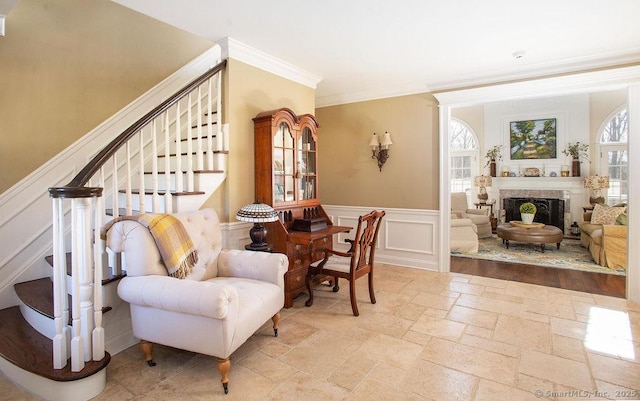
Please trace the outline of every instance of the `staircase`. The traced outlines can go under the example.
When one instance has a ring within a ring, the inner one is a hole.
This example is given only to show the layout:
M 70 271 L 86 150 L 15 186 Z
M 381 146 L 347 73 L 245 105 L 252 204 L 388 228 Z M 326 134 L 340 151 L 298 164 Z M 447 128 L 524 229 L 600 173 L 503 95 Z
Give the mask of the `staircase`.
M 99 231 L 112 218 L 141 213 L 169 213 L 198 209 L 225 180 L 228 150 L 228 128 L 221 123 L 221 75 L 227 63 L 218 59 L 218 63 L 140 118 L 104 147 L 66 186 L 48 188 L 52 204 L 52 255 L 46 257 L 50 269 L 46 276 L 15 283 L 13 287 L 19 304 L 0 310 L 0 370 L 15 383 L 45 400 L 85 401 L 101 393 L 106 383 L 106 367 L 111 359 L 105 345 L 109 340 L 108 324 L 112 313 L 116 325 L 129 324 L 127 305 L 118 298 L 116 290 L 119 279 L 126 275 L 126 267 L 121 256 L 107 249 Z

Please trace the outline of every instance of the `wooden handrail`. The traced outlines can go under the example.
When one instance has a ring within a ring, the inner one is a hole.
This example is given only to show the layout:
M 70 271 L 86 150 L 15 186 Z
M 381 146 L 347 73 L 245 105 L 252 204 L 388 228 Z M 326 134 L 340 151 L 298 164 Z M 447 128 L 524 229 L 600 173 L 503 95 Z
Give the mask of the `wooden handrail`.
M 164 112 L 208 79 L 224 69 L 227 63 L 227 59 L 225 59 L 199 77 L 195 79 L 133 124 L 123 132 L 97 154 L 66 186 L 49 188 L 49 193 L 51 198 L 68 198 L 87 197 L 94 196 L 98 188 L 85 188 L 84 186 L 99 169 L 125 144 L 141 129 L 158 116 Z

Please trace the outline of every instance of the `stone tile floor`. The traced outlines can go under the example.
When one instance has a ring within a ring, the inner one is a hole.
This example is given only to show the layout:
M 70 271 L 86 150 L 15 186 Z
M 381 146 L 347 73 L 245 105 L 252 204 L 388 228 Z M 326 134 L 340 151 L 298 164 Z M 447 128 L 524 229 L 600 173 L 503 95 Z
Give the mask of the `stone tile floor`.
M 369 304 L 365 278 L 358 281 L 360 317 L 351 314 L 346 281 L 339 293 L 333 293 L 328 285 L 319 287 L 312 308 L 304 307 L 305 296 L 297 297 L 293 308 L 283 310 L 278 338 L 273 337 L 270 322 L 233 354 L 228 395 L 223 394 L 215 358 L 160 346 L 155 347 L 154 358 L 158 364 L 152 368 L 146 365 L 137 345 L 113 356 L 107 372 L 107 388 L 96 400 L 227 400 L 306 400 L 382 401 L 387 400 L 557 400 L 640 399 L 640 305 L 621 299 L 515 282 L 451 273 L 438 273 L 380 264 L 375 274 L 377 304 Z M 15 387 L 0 375 L 0 400 L 35 400 L 32 396 Z

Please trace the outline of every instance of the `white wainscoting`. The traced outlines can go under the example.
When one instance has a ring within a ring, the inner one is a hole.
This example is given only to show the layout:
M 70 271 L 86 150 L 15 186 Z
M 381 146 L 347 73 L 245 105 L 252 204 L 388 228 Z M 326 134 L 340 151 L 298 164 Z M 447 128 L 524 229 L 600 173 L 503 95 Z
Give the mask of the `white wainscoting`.
M 440 243 L 438 234 L 439 230 L 439 210 L 401 209 L 394 208 L 323 205 L 333 224 L 354 227 L 350 233 L 342 233 L 334 236 L 333 248 L 347 251 L 348 245 L 343 241 L 348 238 L 353 239 L 359 216 L 367 213 L 374 209 L 379 210 L 385 210 L 386 214 L 383 220 L 378 239 L 376 254 L 376 262 L 435 271 L 440 271 L 439 261 Z M 240 222 L 221 223 L 224 246 L 230 249 L 243 249 L 246 244 L 250 243 L 249 232 L 252 224 Z
M 353 238 L 357 225 L 358 217 L 367 213 L 374 209 L 379 210 L 384 210 L 386 214 L 383 220 L 378 239 L 376 254 L 376 262 L 436 271 L 440 271 L 439 260 L 440 245 L 439 236 L 439 211 L 435 210 L 409 209 L 374 207 L 322 205 L 334 224 L 345 226 L 351 226 L 355 229 L 349 233 L 335 236 L 333 248 L 347 250 L 348 246 L 344 242 L 344 238 Z

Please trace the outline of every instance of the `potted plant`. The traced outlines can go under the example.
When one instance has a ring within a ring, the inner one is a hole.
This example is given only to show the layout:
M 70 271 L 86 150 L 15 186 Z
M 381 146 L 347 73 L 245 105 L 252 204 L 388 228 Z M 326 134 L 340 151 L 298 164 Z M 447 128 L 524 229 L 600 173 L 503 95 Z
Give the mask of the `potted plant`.
M 496 177 L 496 160 L 502 160 L 501 149 L 502 145 L 495 145 L 486 151 L 485 157 L 487 161 L 484 167 L 490 166 L 490 177 Z
M 531 202 L 527 202 L 520 205 L 519 210 L 521 214 L 521 221 L 525 224 L 532 224 L 535 214 L 537 210 L 536 206 L 532 203 Z
M 566 156 L 570 156 L 572 159 L 572 176 L 580 176 L 580 170 L 581 156 L 588 160 L 588 154 L 589 144 L 579 142 L 573 143 L 568 143 L 567 147 L 562 151 Z

